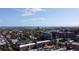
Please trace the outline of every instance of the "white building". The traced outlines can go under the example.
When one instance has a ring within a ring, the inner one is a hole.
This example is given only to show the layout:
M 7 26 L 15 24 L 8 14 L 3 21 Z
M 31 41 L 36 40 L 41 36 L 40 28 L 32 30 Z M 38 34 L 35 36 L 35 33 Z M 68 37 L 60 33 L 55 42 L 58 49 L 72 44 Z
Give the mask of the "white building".
M 0 45 L 2 45 L 6 44 L 6 38 L 0 38 Z

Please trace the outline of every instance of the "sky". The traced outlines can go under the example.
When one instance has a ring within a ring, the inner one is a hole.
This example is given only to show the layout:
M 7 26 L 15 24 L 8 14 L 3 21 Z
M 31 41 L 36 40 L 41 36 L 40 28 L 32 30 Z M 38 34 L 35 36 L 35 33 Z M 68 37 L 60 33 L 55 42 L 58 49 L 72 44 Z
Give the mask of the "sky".
M 79 26 L 79 9 L 77 8 L 0 8 L 0 26 Z

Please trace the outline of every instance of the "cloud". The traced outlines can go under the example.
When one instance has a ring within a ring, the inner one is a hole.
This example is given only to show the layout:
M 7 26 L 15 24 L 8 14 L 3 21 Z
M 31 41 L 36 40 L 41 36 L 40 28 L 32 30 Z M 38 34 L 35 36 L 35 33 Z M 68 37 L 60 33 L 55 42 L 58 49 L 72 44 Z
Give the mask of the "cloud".
M 40 12 L 44 12 L 45 10 L 46 9 L 36 8 L 25 8 L 27 9 L 22 9 L 21 12 L 22 12 L 21 16 L 29 16 L 36 15 L 36 13 Z
M 44 9 L 38 8 L 32 8 L 31 11 L 33 12 L 37 12 L 44 11 Z
M 30 12 L 23 12 L 25 13 L 21 14 L 21 16 L 30 16 L 34 14 Z
M 22 23 L 24 23 L 30 21 L 36 22 L 37 21 L 45 21 L 47 19 L 43 17 L 39 17 L 37 18 L 33 18 L 26 20 L 28 19 L 23 19 L 19 21 Z

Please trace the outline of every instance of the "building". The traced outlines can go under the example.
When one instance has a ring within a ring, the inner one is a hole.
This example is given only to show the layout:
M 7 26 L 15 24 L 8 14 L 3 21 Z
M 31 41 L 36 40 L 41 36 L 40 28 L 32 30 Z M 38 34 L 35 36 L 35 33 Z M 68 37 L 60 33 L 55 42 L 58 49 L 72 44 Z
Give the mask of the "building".
M 42 38 L 45 40 L 51 40 L 51 33 L 43 33 Z
M 6 38 L 0 38 L 0 45 L 2 45 L 6 44 Z
M 78 42 L 79 42 L 79 35 L 76 35 L 75 41 Z

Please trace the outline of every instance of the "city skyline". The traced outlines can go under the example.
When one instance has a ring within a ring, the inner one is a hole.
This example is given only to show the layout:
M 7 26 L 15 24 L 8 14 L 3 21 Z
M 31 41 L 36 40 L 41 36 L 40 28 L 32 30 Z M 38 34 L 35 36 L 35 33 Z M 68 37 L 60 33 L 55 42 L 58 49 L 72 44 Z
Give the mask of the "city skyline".
M 0 8 L 0 26 L 79 26 L 79 22 L 78 24 L 79 18 L 79 8 Z

